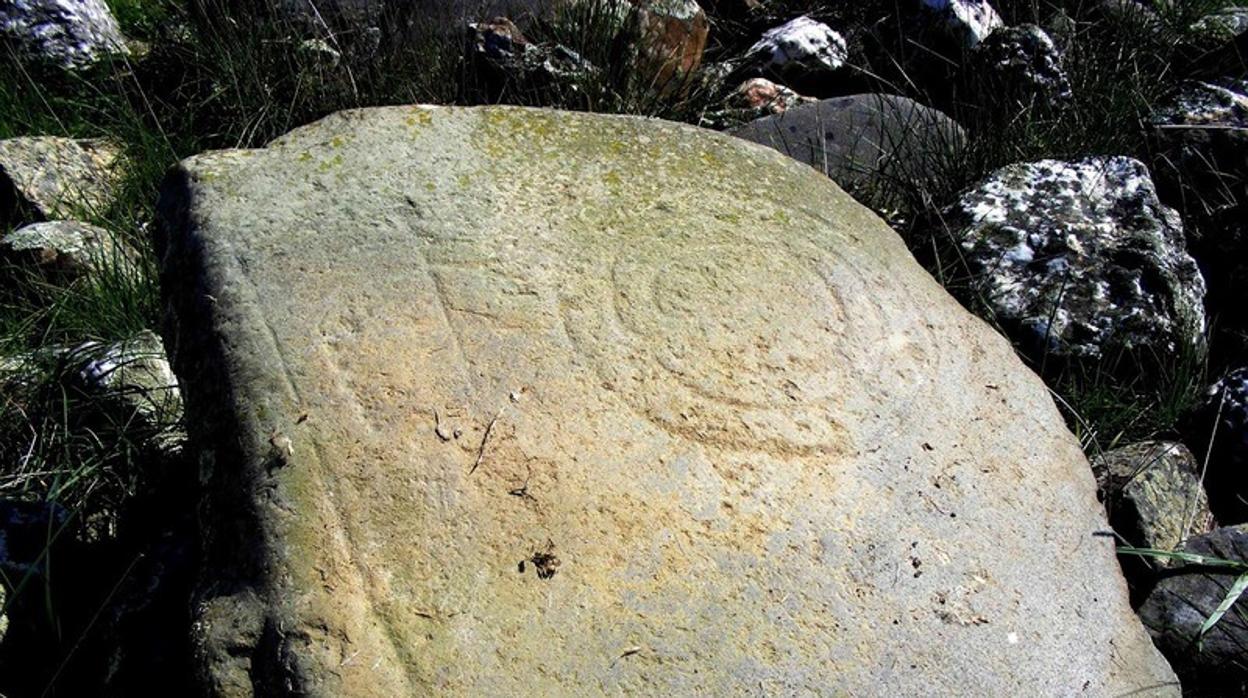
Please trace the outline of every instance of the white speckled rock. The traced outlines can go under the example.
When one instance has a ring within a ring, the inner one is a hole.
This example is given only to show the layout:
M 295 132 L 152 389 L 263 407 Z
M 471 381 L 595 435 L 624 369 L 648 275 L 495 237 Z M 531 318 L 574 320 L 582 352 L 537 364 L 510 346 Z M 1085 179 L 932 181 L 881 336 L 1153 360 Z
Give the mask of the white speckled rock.
M 978 288 L 996 316 L 1029 350 L 1054 356 L 1094 358 L 1118 348 L 1170 353 L 1203 346 L 1205 284 L 1195 263 L 1185 250 L 1182 225 L 1176 212 L 1160 204 L 1145 165 L 1126 157 L 1099 157 L 1070 162 L 1047 160 L 1005 166 L 965 193 L 945 217 L 961 247 Z
M 836 71 L 844 64 L 848 57 L 848 51 L 845 39 L 830 27 L 807 16 L 800 16 L 788 22 L 765 32 L 760 40 L 751 47 L 745 57 L 745 62 L 763 72 L 785 78 L 821 76 Z
M 1233 6 L 1220 9 L 1200 19 L 1192 25 L 1191 30 L 1213 40 L 1226 40 L 1236 38 L 1248 32 L 1248 7 Z
M 339 113 L 293 132 L 260 150 L 210 152 L 185 161 L 166 183 L 161 202 L 162 283 L 173 314 L 169 336 L 208 490 L 203 517 L 205 564 L 194 633 L 200 677 L 209 693 L 324 696 L 874 694 L 1114 695 L 1147 689 L 1175 695 L 1174 679 L 1129 608 L 1111 541 L 1092 535 L 1106 526 L 1088 464 L 1043 386 L 996 333 L 957 304 L 913 259 L 898 235 L 819 172 L 768 148 L 702 129 L 652 119 L 513 108 L 392 107 Z
M 920 0 L 921 4 L 929 13 L 933 14 L 942 25 L 944 30 L 954 36 L 967 48 L 973 48 L 998 28 L 1004 26 L 1004 22 L 987 0 Z
M 125 42 L 117 23 L 104 0 L 4 0 L 0 5 L 0 37 L 23 57 L 55 63 L 67 68 L 79 68 L 90 64 L 107 55 L 127 52 Z

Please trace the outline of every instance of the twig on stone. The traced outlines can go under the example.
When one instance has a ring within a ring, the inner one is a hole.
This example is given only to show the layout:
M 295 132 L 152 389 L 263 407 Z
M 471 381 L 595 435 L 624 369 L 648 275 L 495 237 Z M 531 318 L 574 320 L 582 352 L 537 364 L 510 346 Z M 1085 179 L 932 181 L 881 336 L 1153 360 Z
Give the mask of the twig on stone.
M 501 408 L 490 421 L 487 426 L 483 435 L 478 451 L 475 462 L 469 472 L 469 476 L 479 467 L 483 460 L 487 444 L 493 428 L 496 423 L 503 413 Z

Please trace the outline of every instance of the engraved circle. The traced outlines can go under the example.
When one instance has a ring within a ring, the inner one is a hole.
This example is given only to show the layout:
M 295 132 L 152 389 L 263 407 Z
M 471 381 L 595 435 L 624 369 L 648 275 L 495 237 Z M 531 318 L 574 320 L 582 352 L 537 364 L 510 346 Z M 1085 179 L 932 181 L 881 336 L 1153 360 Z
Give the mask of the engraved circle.
M 837 373 L 825 369 L 837 356 L 846 317 L 843 306 L 835 291 L 815 272 L 813 255 L 803 258 L 789 249 L 768 249 L 743 244 L 725 243 L 682 247 L 652 246 L 617 257 L 611 269 L 615 318 L 633 341 L 635 351 L 644 352 L 666 375 L 699 396 L 741 407 L 789 408 L 797 398 L 795 390 L 808 399 L 822 399 L 835 394 Z

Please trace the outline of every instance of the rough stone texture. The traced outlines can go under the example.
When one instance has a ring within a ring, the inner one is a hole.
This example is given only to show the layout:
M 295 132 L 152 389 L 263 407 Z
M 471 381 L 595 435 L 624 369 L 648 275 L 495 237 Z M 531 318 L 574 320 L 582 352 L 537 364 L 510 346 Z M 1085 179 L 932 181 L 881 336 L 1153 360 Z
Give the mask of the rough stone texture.
M 738 86 L 729 99 L 730 106 L 753 114 L 758 117 L 783 113 L 792 107 L 817 101 L 809 97 L 805 97 L 786 87 L 763 78 L 752 78 Z
M 700 66 L 710 27 L 709 19 L 695 0 L 630 0 L 637 9 L 639 25 L 639 46 L 638 69 L 642 78 L 649 81 L 662 92 L 681 88 L 686 81 Z
M 594 75 L 598 69 L 574 51 L 561 45 L 537 44 L 529 41 L 515 23 L 503 16 L 487 22 L 469 23 L 468 28 L 468 41 L 480 75 L 498 91 L 512 89 L 522 91 L 539 90 L 555 86 L 572 87 Z
M 1154 167 L 1160 191 L 1167 202 L 1173 202 L 1200 234 L 1191 240 L 1190 248 L 1202 265 L 1210 286 L 1209 308 L 1218 315 L 1222 327 L 1248 327 L 1248 304 L 1243 303 L 1243 279 L 1248 277 L 1248 80 L 1223 79 L 1215 81 L 1190 83 L 1153 117 Z
M 48 221 L 24 226 L 0 238 L 0 264 L 6 263 L 39 271 L 48 277 L 61 281 L 71 281 L 86 274 L 114 271 L 125 274 L 138 273 L 139 255 L 133 247 L 119 240 L 106 230 L 92 225 L 75 221 Z M 4 285 L 7 274 L 0 274 L 0 285 Z
M 137 419 L 152 432 L 151 445 L 162 452 L 172 454 L 180 450 L 186 439 L 182 421 L 183 403 L 177 380 L 173 373 L 160 337 L 149 331 L 144 331 L 129 340 L 105 346 L 98 343 L 87 343 L 73 350 L 72 355 L 90 355 L 94 357 L 82 365 L 78 372 L 79 381 L 87 390 L 117 405 L 117 417 L 123 424 Z
M 1072 95 L 1069 79 L 1063 66 L 1063 56 L 1047 32 L 1033 24 L 1004 27 L 994 31 L 975 47 L 973 54 L 972 69 L 978 88 L 997 103 L 1003 98 L 1025 107 L 1040 105 L 1059 106 L 1069 101 Z
M 6 44 L 24 59 L 46 61 L 68 68 L 80 68 L 95 62 L 108 54 L 126 54 L 125 39 L 104 0 L 6 0 L 0 3 L 0 44 Z
M 956 38 L 965 48 L 973 48 L 985 39 L 996 29 L 1004 26 L 1004 22 L 994 8 L 985 0 L 920 0 L 922 7 L 936 17 L 945 32 Z
M 1219 9 L 1195 22 L 1191 29 L 1208 39 L 1218 41 L 1233 40 L 1248 33 L 1248 7 L 1233 6 Z
M 1184 198 L 1185 208 L 1207 215 L 1248 203 L 1248 81 L 1228 79 L 1218 82 L 1195 82 L 1187 85 L 1173 101 L 1160 110 L 1152 119 L 1154 131 L 1163 152 L 1159 159 L 1158 176 L 1172 182 Z
M 998 170 L 963 195 L 943 217 L 963 249 L 970 273 L 993 312 L 1030 350 L 1056 357 L 1095 358 L 1115 349 L 1150 350 L 1160 356 L 1203 345 L 1205 284 L 1194 261 L 1185 251 L 1182 224 L 1176 212 L 1160 204 L 1145 165 L 1127 157 L 1096 157 L 1070 162 L 1051 160 L 1013 164 Z
M 76 140 L 58 137 L 22 137 L 0 141 L 0 226 L 15 222 L 70 217 L 81 209 L 98 210 L 106 207 L 111 200 L 116 179 L 115 166 L 119 152 L 116 146 L 97 140 Z
M 1199 467 L 1194 456 L 1184 445 L 1174 442 L 1148 441 L 1117 448 L 1093 459 L 1093 466 L 1111 523 L 1117 533 L 1134 546 L 1166 550 L 1175 550 L 1191 535 L 1209 531 L 1213 520 L 1205 492 L 1199 480 Z
M 1222 601 L 1238 575 L 1238 570 L 1188 564 L 1167 571 L 1139 610 L 1141 618 L 1184 681 L 1184 687 L 1197 695 L 1243 695 L 1248 688 L 1248 667 L 1243 659 L 1248 644 L 1248 621 L 1245 616 L 1248 606 L 1243 596 L 1205 636 L 1199 648 L 1195 644 L 1201 626 Z M 1248 525 L 1221 528 L 1190 540 L 1185 551 L 1248 564 Z
M 1144 688 L 1177 695 L 1172 676 L 1129 609 L 1111 541 L 1091 535 L 1105 527 L 1089 466 L 1042 385 L 989 327 L 966 312 L 917 265 L 898 236 L 819 173 L 774 151 L 700 129 L 649 119 L 505 108 L 395 107 L 339 113 L 289 134 L 263 150 L 211 152 L 185 161 L 167 182 L 160 206 L 164 289 L 173 312 L 169 338 L 209 486 L 205 572 L 196 631 L 200 664 L 210 691 L 342 695 L 651 693 L 720 694 L 761 686 L 762 692 L 1116 694 Z
M 1159 151 L 1156 170 L 1160 182 L 1171 190 L 1184 211 L 1219 224 L 1209 226 L 1218 238 L 1215 242 L 1220 250 L 1229 253 L 1248 251 L 1248 239 L 1243 223 L 1243 216 L 1248 207 L 1248 80 L 1225 79 L 1220 81 L 1190 83 L 1152 118 L 1152 124 Z
M 807 16 L 800 16 L 782 25 L 768 30 L 747 52 L 743 60 L 749 68 L 779 79 L 787 84 L 796 81 L 807 83 L 824 77 L 842 67 L 848 58 L 848 51 L 845 39 L 826 24 L 816 21 Z
M 1248 367 L 1241 367 L 1232 371 L 1208 389 L 1206 400 L 1187 420 L 1188 442 L 1200 447 L 1197 454 L 1208 460 L 1208 489 L 1214 512 L 1223 523 L 1240 523 L 1248 521 L 1248 506 L 1243 502 L 1248 496 Z
M 944 114 L 906 98 L 892 95 L 864 94 L 823 100 L 819 103 L 794 107 L 777 116 L 765 117 L 731 130 L 733 135 L 769 146 L 817 168 L 880 213 L 908 215 L 907 198 L 927 182 L 939 182 L 946 174 L 952 155 L 965 144 L 965 136 L 960 126 Z
M 700 122 L 701 126 L 721 130 L 739 126 L 743 124 L 765 116 L 783 113 L 790 108 L 802 104 L 812 103 L 819 100 L 797 94 L 794 90 L 766 79 L 756 77 L 744 81 L 724 99 L 719 108 L 705 113 Z

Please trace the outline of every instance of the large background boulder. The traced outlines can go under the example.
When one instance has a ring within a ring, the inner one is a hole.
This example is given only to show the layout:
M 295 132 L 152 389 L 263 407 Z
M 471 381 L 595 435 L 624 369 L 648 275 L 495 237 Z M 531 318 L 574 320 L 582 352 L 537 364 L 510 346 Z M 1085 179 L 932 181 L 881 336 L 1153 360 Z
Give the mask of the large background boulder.
M 924 189 L 938 185 L 957 163 L 957 155 L 966 143 L 962 127 L 942 113 L 904 97 L 882 94 L 862 94 L 824 100 L 818 103 L 792 107 L 779 114 L 761 118 L 730 130 L 733 135 L 771 147 L 820 170 L 878 212 L 913 213 L 913 206 L 921 199 Z
M 220 151 L 189 159 L 168 180 L 161 204 L 162 283 L 175 318 L 167 335 L 209 491 L 204 513 L 206 559 L 195 628 L 199 663 L 209 688 L 350 695 L 592 693 L 723 694 L 754 686 L 766 692 L 1065 694 L 1177 693 L 1173 676 L 1130 610 L 1099 505 L 1088 464 L 1041 383 L 988 326 L 968 314 L 918 266 L 894 232 L 819 173 L 778 153 L 707 131 L 654 120 L 518 109 L 398 107 L 338 113 L 251 152 Z

